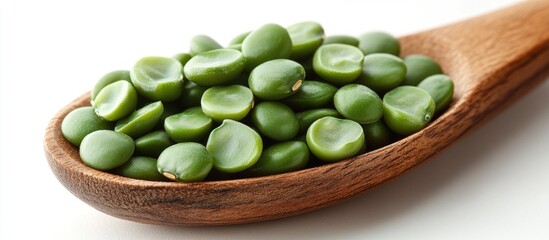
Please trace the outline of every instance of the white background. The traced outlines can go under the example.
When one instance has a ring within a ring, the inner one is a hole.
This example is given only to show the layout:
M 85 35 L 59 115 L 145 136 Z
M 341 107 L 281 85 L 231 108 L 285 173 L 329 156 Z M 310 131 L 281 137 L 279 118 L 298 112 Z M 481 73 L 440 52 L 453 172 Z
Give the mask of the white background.
M 264 223 L 218 227 L 171 227 L 140 224 L 111 217 L 92 208 L 75 197 L 60 184 L 51 171 L 43 154 L 42 142 L 45 128 L 48 122 L 60 108 L 92 87 L 96 80 L 105 73 L 117 69 L 128 69 L 138 58 L 149 55 L 171 56 L 176 53 L 188 51 L 188 40 L 195 34 L 208 34 L 224 45 L 234 36 L 269 22 L 278 23 L 285 26 L 302 20 L 315 20 L 324 25 L 327 34 L 343 34 L 358 35 L 366 31 L 382 29 L 399 36 L 467 18 L 511 4 L 513 0 L 491 1 L 308 1 L 118 1 L 2 0 L 1 5 L 0 63 L 1 143 L 1 210 L 0 239 L 292 239 L 549 239 L 549 111 L 547 107 L 549 92 L 548 80 L 488 123 L 470 133 L 426 163 L 391 182 L 338 205 L 303 215 Z

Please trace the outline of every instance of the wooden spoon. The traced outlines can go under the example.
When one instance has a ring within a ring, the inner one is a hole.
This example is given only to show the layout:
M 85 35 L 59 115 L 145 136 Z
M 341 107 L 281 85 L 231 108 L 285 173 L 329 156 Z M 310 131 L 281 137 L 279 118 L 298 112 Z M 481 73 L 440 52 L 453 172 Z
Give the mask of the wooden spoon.
M 416 53 L 432 56 L 455 81 L 455 95 L 450 108 L 440 117 L 423 130 L 384 148 L 342 161 L 291 173 L 248 179 L 194 183 L 156 182 L 131 179 L 95 170 L 84 165 L 79 158 L 78 149 L 64 139 L 60 130 L 61 121 L 71 110 L 89 104 L 89 93 L 85 94 L 62 109 L 51 121 L 46 131 L 44 144 L 45 152 L 51 168 L 61 183 L 76 196 L 97 209 L 113 216 L 143 223 L 178 225 L 212 225 L 235 224 L 269 220 L 304 213 L 340 202 L 399 175 L 429 158 L 454 141 L 487 117 L 543 80 L 549 74 L 549 1 L 526 1 L 503 10 L 448 26 L 400 38 L 404 55 Z

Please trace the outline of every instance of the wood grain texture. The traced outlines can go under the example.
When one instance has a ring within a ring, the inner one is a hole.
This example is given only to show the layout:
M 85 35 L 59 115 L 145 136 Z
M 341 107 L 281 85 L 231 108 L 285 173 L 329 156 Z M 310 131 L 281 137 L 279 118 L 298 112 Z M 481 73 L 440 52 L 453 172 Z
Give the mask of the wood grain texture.
M 89 92 L 83 95 L 61 110 L 51 121 L 46 130 L 44 145 L 45 153 L 52 170 L 63 185 L 76 196 L 95 208 L 116 217 L 144 223 L 176 225 L 214 225 L 235 224 L 269 220 L 304 213 L 340 202 L 397 176 L 428 159 L 500 109 L 513 99 L 518 98 L 545 78 L 549 72 L 549 1 L 527 1 L 518 5 L 459 23 L 401 38 L 403 54 L 419 53 L 431 56 L 441 63 L 443 70 L 455 80 L 455 96 L 449 109 L 425 129 L 395 143 L 372 152 L 339 162 L 290 173 L 258 178 L 195 183 L 156 182 L 130 179 L 95 170 L 87 167 L 79 159 L 78 150 L 64 139 L 60 130 L 61 121 L 72 109 L 89 104 Z

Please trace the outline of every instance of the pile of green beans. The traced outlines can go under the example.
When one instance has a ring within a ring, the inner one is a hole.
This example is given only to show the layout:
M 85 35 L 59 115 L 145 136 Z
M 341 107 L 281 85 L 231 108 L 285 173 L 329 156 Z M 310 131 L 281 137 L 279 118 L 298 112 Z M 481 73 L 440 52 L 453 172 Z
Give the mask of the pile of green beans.
M 91 105 L 75 109 L 64 118 L 61 127 L 62 134 L 69 142 L 78 147 L 82 162 L 92 168 L 127 177 L 148 180 L 189 182 L 254 177 L 283 173 L 346 159 L 385 146 L 422 129 L 449 106 L 453 95 L 453 83 L 450 77 L 443 74 L 440 65 L 428 56 L 411 55 L 401 58 L 399 40 L 389 34 L 382 32 L 368 32 L 357 37 L 344 35 L 325 36 L 324 28 L 316 22 L 307 21 L 285 27 L 275 24 L 266 24 L 252 31 L 239 34 L 225 47 L 207 35 L 197 35 L 191 39 L 189 51 L 171 57 L 151 56 L 140 59 L 128 70 L 117 70 L 108 73 L 98 80 L 91 92 Z

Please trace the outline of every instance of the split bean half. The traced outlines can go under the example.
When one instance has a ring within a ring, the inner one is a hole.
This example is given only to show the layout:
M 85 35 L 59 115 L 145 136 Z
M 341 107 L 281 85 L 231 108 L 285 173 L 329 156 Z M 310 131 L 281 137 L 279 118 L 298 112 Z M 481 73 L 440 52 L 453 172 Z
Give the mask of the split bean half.
M 189 60 L 184 67 L 184 74 L 187 79 L 201 86 L 213 86 L 228 82 L 237 78 L 244 69 L 246 61 L 245 59 L 239 51 L 232 49 L 217 49 L 198 54 Z
M 137 138 L 151 131 L 156 125 L 161 117 L 164 110 L 162 102 L 158 101 L 149 104 L 135 111 L 125 118 L 118 121 L 115 127 L 115 131 L 127 134 L 133 138 Z
M 91 91 L 91 99 L 92 105 L 95 98 L 101 89 L 110 84 L 120 80 L 130 81 L 130 72 L 127 70 L 116 70 L 106 74 L 99 79 L 94 86 Z
M 300 22 L 287 27 L 288 32 L 291 39 L 292 45 L 292 51 L 290 57 L 292 59 L 301 59 L 311 57 L 319 46 L 323 44 L 322 43 L 324 38 L 324 31 L 323 27 L 319 24 L 315 22 L 309 21 L 304 22 Z
M 183 81 L 182 66 L 180 62 L 174 58 L 162 57 L 156 57 L 146 57 L 142 58 L 135 63 L 130 73 L 131 75 L 131 80 L 137 91 L 142 95 L 154 101 L 173 101 L 180 97 L 183 89 Z
M 336 44 L 323 45 L 318 48 L 313 57 L 313 67 L 316 73 L 320 77 L 328 82 L 338 86 L 344 85 L 353 82 L 361 74 L 362 64 L 364 56 L 361 50 L 356 47 L 350 45 L 334 43 Z
M 233 120 L 227 119 L 220 126 L 216 128 L 210 133 L 206 146 L 207 151 L 212 154 L 214 168 L 221 172 L 230 173 L 234 173 L 242 171 L 250 167 L 255 164 L 261 155 L 263 148 L 263 142 L 261 137 L 255 130 L 244 124 Z
M 213 123 L 213 119 L 205 115 L 200 107 L 194 107 L 186 110 L 181 113 L 177 114 L 167 117 L 164 123 L 164 127 L 170 138 L 177 142 L 199 142 L 203 140 L 207 137 L 211 130 Z
M 355 155 L 364 147 L 365 141 L 364 133 L 361 125 L 354 121 L 346 119 L 340 119 L 332 117 L 325 117 L 315 121 L 309 128 L 307 132 L 306 139 L 308 145 L 312 153 L 321 160 L 333 162 L 334 161 L 338 161 Z
M 123 80 L 118 81 L 110 84 L 101 89 L 94 101 L 93 106 L 95 111 L 98 116 L 106 120 L 111 121 L 115 121 L 121 119 L 125 117 L 135 110 L 137 104 L 137 100 L 138 96 L 136 90 L 130 82 Z
M 384 95 L 383 102 L 383 113 L 384 119 L 388 127 L 397 134 L 404 135 L 410 135 L 422 129 L 432 120 L 435 109 L 435 102 L 428 92 L 420 88 L 411 86 L 402 86 L 396 88 Z
M 253 103 L 253 93 L 249 88 L 239 85 L 232 85 L 228 86 L 218 86 L 212 87 L 205 91 L 201 99 L 201 104 L 202 110 L 206 115 L 219 122 L 223 121 L 224 119 L 241 120 L 248 114 L 252 107 Z

